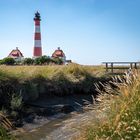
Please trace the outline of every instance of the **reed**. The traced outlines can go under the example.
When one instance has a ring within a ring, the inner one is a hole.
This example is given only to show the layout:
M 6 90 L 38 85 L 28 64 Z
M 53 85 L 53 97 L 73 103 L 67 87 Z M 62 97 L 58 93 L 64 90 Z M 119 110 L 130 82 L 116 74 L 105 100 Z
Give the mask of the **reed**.
M 7 117 L 0 112 L 0 140 L 15 140 L 15 138 L 13 136 L 8 133 L 8 131 L 13 129 L 13 125 L 12 124 L 7 118 Z
M 100 99 L 101 103 L 99 108 L 102 112 L 106 114 L 104 119 L 100 119 L 96 124 L 95 121 L 93 125 L 88 127 L 84 134 L 80 139 L 95 140 L 136 140 L 140 139 L 140 72 L 133 71 L 133 73 L 129 74 L 130 75 L 126 74 L 125 78 L 120 77 L 114 78 L 114 82 L 109 82 L 112 83 L 117 87 L 117 90 L 109 86 L 110 84 L 103 85 L 105 89 L 106 90 L 102 91 L 97 87 L 98 92 L 100 92 Z M 106 112 L 103 110 L 107 110 Z

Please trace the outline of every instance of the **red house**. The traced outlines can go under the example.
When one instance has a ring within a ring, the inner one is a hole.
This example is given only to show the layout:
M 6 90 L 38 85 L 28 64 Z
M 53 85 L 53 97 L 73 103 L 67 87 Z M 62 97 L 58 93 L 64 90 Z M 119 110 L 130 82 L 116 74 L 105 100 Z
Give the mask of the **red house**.
M 61 58 L 63 61 L 65 65 L 66 60 L 66 57 L 63 51 L 64 50 L 59 49 L 61 48 L 59 46 L 58 49 L 54 51 L 53 55 L 52 53 L 52 58 Z
M 12 58 L 16 60 L 14 61 L 19 61 L 23 60 L 24 57 L 20 50 L 17 48 L 13 50 L 12 50 L 8 56 L 10 58 Z

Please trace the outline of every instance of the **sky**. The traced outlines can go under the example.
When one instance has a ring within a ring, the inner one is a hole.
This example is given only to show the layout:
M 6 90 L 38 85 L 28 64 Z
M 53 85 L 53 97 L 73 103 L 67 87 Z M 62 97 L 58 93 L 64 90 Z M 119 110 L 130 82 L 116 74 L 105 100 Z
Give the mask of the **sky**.
M 140 0 L 0 0 L 0 59 L 4 58 L 10 53 L 12 49 L 19 48 L 25 57 L 33 57 L 34 37 L 34 23 L 33 19 L 36 11 L 39 11 L 41 15 L 41 27 L 42 43 L 43 55 L 51 56 L 55 49 L 59 47 L 63 50 L 66 55 L 67 59 L 71 59 L 73 62 L 86 65 L 96 65 L 106 61 L 140 61 Z

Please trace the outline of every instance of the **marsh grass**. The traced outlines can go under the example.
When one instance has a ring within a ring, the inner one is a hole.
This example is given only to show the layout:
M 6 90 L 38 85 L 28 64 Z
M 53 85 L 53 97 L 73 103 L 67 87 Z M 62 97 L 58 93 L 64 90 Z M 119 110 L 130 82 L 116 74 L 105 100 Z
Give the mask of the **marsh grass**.
M 102 66 L 95 67 L 89 66 L 82 66 L 75 64 L 70 64 L 72 65 L 64 66 L 4 66 L 0 65 L 0 106 L 1 110 L 5 110 L 2 113 L 7 112 L 6 114 L 13 116 L 16 118 L 20 119 L 19 111 L 21 115 L 22 111 L 22 107 L 24 107 L 24 104 L 33 100 L 35 100 L 39 97 L 43 95 L 53 95 L 62 96 L 81 93 L 86 94 L 90 93 L 92 94 L 94 87 L 93 88 L 93 83 L 94 81 L 98 81 L 103 74 L 104 70 Z M 8 135 L 6 131 L 3 127 L 0 127 L 0 140 L 6 140 L 13 139 Z
M 127 74 L 126 73 L 126 77 L 122 78 L 123 77 L 114 78 L 113 83 L 111 82 L 113 81 L 109 82 L 117 86 L 117 90 L 115 90 L 109 86 L 109 84 L 104 85 L 105 90 L 103 91 L 102 91 L 96 86 L 98 92 L 100 92 L 99 100 L 101 101 L 100 105 L 98 109 L 101 110 L 102 114 L 106 113 L 105 118 L 106 119 L 99 119 L 99 121 L 88 127 L 86 131 L 83 136 L 78 139 L 97 140 L 139 140 L 140 138 L 140 72 L 133 71 L 133 73 L 129 75 Z M 113 93 L 114 94 L 116 95 L 114 97 Z
M 63 71 L 64 74 L 78 75 L 85 75 L 85 73 L 88 73 L 93 75 L 97 75 L 101 74 L 103 75 L 104 70 L 103 66 L 83 66 L 76 64 L 71 64 L 69 65 L 56 65 L 48 66 L 50 65 L 44 66 L 0 66 L 0 72 L 3 72 L 1 73 L 6 74 L 10 76 L 11 75 L 12 77 L 21 78 L 28 78 L 28 77 L 32 78 L 37 76 L 40 75 L 46 78 L 52 78 L 54 74 L 60 71 Z
M 15 138 L 7 133 L 7 132 L 4 128 L 0 126 L 0 140 L 15 140 Z
M 10 135 L 8 131 L 11 130 L 12 130 L 13 127 L 11 122 L 9 121 L 5 115 L 2 114 L 4 113 L 0 112 L 0 140 L 14 140 L 15 139 L 11 134 Z
M 1 92 L 4 93 L 12 94 L 13 93 L 22 92 L 22 95 L 26 98 L 24 99 L 34 100 L 36 99 L 42 94 L 66 95 L 80 92 L 87 93 L 92 92 L 91 89 L 93 82 L 97 80 L 97 77 L 99 77 L 103 74 L 104 70 L 102 66 L 95 67 L 89 66 L 82 66 L 75 64 L 70 64 L 72 65 L 64 66 L 1 66 L 0 69 L 0 74 Z M 98 71 L 102 72 L 102 74 L 100 73 L 99 75 Z
M 59 65 L 45 66 L 1 66 L 0 69 L 0 107 L 4 106 L 6 108 L 10 106 L 10 102 L 12 99 L 12 95 L 13 93 L 19 95 L 19 93 L 21 94 L 24 102 L 28 102 L 33 101 L 37 99 L 42 96 L 46 95 L 53 96 L 53 95 L 58 96 L 62 96 L 81 93 L 79 94 L 94 94 L 94 88 L 93 83 L 98 81 L 101 80 L 104 73 L 104 68 L 101 66 L 83 66 L 75 64 L 70 64 L 72 65 L 63 66 L 65 65 L 57 66 Z

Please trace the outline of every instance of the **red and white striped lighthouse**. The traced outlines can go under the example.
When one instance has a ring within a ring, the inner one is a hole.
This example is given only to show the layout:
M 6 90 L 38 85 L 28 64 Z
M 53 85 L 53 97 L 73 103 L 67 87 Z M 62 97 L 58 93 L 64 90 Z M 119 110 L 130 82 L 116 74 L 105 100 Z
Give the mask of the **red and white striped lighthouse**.
M 42 56 L 42 52 L 41 37 L 40 24 L 41 18 L 40 17 L 40 13 L 37 11 L 35 14 L 35 18 L 34 19 L 35 23 L 35 27 L 34 42 L 34 49 L 33 56 L 34 58 L 41 57 Z

